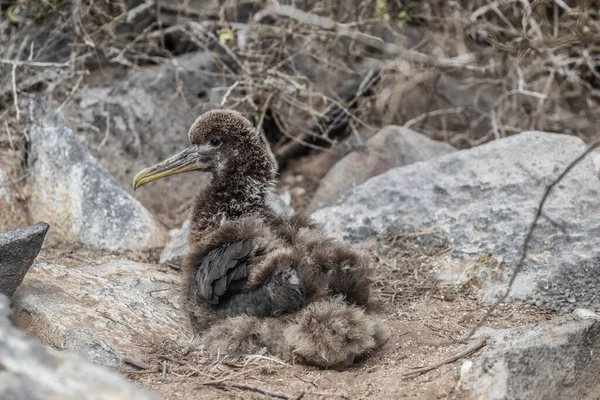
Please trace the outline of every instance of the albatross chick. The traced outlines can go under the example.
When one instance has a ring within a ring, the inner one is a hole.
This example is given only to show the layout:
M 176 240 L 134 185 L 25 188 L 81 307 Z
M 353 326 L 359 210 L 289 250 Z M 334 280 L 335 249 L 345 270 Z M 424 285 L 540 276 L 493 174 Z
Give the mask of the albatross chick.
M 276 174 L 275 163 L 258 131 L 238 111 L 216 110 L 205 113 L 196 120 L 189 132 L 191 146 L 180 153 L 152 167 L 140 171 L 133 180 L 134 190 L 152 181 L 171 175 L 191 171 L 209 171 L 213 177 L 209 186 L 197 195 L 192 211 L 188 241 L 190 249 L 181 267 L 189 281 L 185 303 L 194 327 L 201 334 L 202 345 L 211 350 L 232 353 L 253 353 L 265 348 L 277 356 L 319 366 L 328 367 L 344 364 L 382 345 L 388 338 L 387 327 L 368 311 L 373 302 L 366 259 L 356 251 L 325 236 L 318 225 L 304 215 L 282 216 L 269 207 L 267 197 L 274 187 Z

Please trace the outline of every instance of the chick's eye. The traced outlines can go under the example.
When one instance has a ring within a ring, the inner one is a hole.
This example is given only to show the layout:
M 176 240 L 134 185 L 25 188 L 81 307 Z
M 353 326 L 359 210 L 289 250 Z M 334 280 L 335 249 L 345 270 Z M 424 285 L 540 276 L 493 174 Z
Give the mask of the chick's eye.
M 214 147 L 218 147 L 221 143 L 221 142 L 218 138 L 214 138 L 210 140 L 210 145 Z

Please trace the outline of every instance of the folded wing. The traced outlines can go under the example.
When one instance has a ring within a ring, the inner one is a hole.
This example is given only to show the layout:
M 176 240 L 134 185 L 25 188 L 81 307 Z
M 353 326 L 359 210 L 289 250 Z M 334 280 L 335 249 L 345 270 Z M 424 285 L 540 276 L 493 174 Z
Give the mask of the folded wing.
M 248 260 L 250 256 L 252 245 L 251 240 L 241 240 L 233 243 L 216 247 L 206 251 L 201 259 L 199 267 L 196 274 L 196 282 L 198 289 L 198 295 L 210 304 L 214 305 L 218 304 L 221 297 L 228 291 L 233 283 L 246 279 L 248 275 Z

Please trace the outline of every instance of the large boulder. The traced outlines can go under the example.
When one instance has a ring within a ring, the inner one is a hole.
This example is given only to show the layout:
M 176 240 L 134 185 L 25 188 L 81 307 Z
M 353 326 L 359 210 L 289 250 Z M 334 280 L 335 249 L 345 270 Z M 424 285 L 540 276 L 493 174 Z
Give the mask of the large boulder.
M 600 382 L 597 375 L 600 370 L 600 359 L 596 355 L 600 350 L 600 317 L 591 315 L 586 319 L 570 316 L 561 317 L 538 325 L 531 325 L 491 332 L 491 337 L 481 355 L 465 363 L 472 363 L 461 379 L 462 386 L 473 394 L 473 398 L 491 400 L 514 399 L 589 399 L 596 398 L 600 392 Z
M 0 295 L 0 359 L 2 368 L 0 368 L 0 398 L 15 400 L 60 399 L 121 399 L 126 400 L 159 399 L 158 396 L 127 381 L 116 373 L 91 363 L 72 353 L 58 351 L 44 345 L 26 333 L 14 328 L 8 319 L 10 312 L 9 301 L 7 297 Z
M 148 211 L 130 195 L 124 191 L 105 169 L 92 157 L 61 118 L 49 108 L 41 97 L 36 97 L 31 100 L 30 109 L 30 151 L 28 165 L 31 183 L 30 210 L 33 219 L 47 221 L 52 227 L 49 236 L 62 242 L 77 242 L 94 247 L 112 250 L 124 249 L 139 250 L 162 247 L 166 241 L 168 235 L 165 227 L 158 223 Z
M 421 134 L 400 126 L 387 126 L 367 141 L 366 146 L 354 151 L 343 158 L 331 168 L 322 180 L 306 211 L 311 212 L 330 205 L 340 198 L 343 193 L 375 176 L 383 173 L 393 168 L 399 167 L 426 160 L 456 151 L 453 147 L 446 143 L 434 141 Z
M 428 229 L 445 234 L 453 244 L 452 258 L 441 264 L 439 277 L 452 282 L 479 270 L 495 269 L 484 274 L 483 288 L 488 300 L 492 300 L 506 288 L 504 284 L 521 253 L 522 244 L 546 187 L 563 171 L 566 166 L 587 148 L 580 139 L 571 136 L 536 132 L 527 132 L 471 149 L 388 171 L 351 190 L 336 203 L 313 214 L 314 219 L 323 223 L 330 234 L 349 242 L 360 242 L 394 225 L 411 229 Z M 597 239 L 600 232 L 600 183 L 590 157 L 586 157 L 555 188 L 549 198 L 530 245 L 529 256 L 521 273 L 517 278 L 512 293 L 513 298 L 532 298 L 552 308 L 570 310 L 577 306 L 600 310 L 600 252 Z M 494 274 L 504 279 L 494 280 Z
M 187 316 L 181 309 L 180 300 L 185 292 L 181 275 L 165 270 L 160 270 L 152 265 L 115 261 L 108 264 L 85 267 L 80 270 L 50 263 L 38 262 L 32 267 L 21 285 L 13 295 L 16 325 L 39 338 L 45 343 L 61 350 L 73 351 L 96 363 L 111 367 L 119 367 L 133 360 L 141 360 L 149 345 L 167 339 L 180 341 L 190 336 Z
M 21 283 L 25 275 L 38 255 L 49 227 L 47 223 L 41 222 L 35 225 L 2 233 L 0 233 L 0 293 L 10 297 Z
M 219 78 L 213 55 L 205 52 L 197 52 L 175 58 L 168 64 L 133 70 L 119 76 L 97 76 L 86 79 L 86 84 L 77 94 L 75 99 L 64 111 L 77 134 L 95 158 L 110 172 L 126 191 L 133 195 L 131 184 L 133 176 L 142 169 L 156 163 L 189 146 L 188 130 L 197 117 L 211 107 L 209 102 L 218 104 L 225 92 L 212 92 L 213 86 L 228 86 L 223 77 Z M 186 205 L 209 180 L 209 174 L 199 172 L 174 176 L 153 183 L 136 192 L 135 197 L 153 213 L 175 221 L 185 213 Z

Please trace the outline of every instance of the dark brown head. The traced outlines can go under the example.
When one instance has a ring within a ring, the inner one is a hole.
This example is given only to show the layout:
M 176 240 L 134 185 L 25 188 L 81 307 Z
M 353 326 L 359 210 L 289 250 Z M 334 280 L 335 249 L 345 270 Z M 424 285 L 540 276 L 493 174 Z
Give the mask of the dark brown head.
M 235 180 L 236 176 L 257 180 L 271 181 L 274 176 L 274 163 L 267 150 L 266 145 L 257 131 L 248 120 L 237 111 L 227 110 L 214 110 L 201 115 L 194 123 L 190 129 L 188 134 L 191 144 L 187 149 L 149 168 L 142 170 L 134 177 L 133 184 L 134 190 L 152 181 L 168 176 L 184 172 L 198 170 L 212 173 L 217 180 Z

